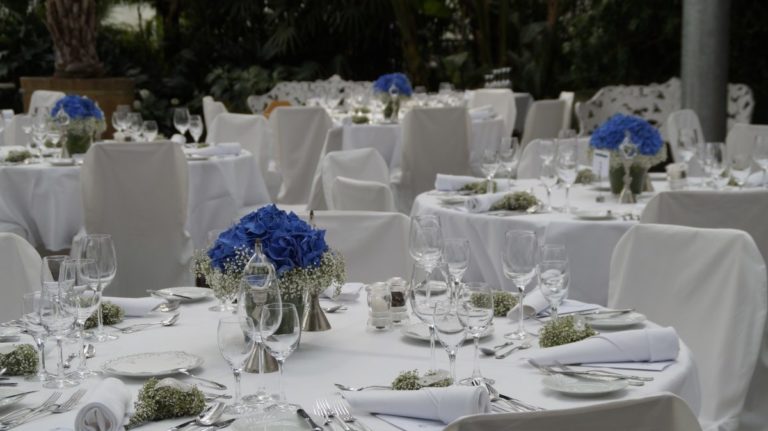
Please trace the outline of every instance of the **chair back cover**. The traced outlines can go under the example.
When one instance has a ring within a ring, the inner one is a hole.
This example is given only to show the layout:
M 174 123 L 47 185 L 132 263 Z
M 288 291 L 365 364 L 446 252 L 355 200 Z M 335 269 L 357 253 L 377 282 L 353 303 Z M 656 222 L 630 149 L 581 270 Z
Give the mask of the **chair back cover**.
M 314 211 L 314 223 L 316 227 L 326 230 L 326 242 L 333 249 L 341 252 L 345 260 L 347 280 L 368 283 L 385 280 L 395 276 L 409 279 L 413 263 L 408 250 L 408 243 L 410 218 L 400 213 L 356 211 Z M 304 219 L 308 219 L 308 212 L 296 213 Z
M 28 113 L 34 113 L 36 108 L 45 107 L 52 109 L 56 102 L 60 99 L 66 96 L 66 94 L 62 92 L 57 91 L 39 90 L 35 90 L 32 94 L 29 106 Z
M 561 130 L 569 129 L 571 128 L 573 112 L 573 108 L 575 96 L 575 92 L 562 91 L 559 96 L 559 100 L 565 101 L 566 105 L 562 123 Z
M 0 290 L 3 299 L 0 303 L 0 321 L 5 322 L 21 317 L 21 307 L 23 294 L 41 289 L 41 258 L 37 251 L 23 238 L 12 233 L 0 233 L 0 275 Z
M 401 168 L 402 172 L 399 183 L 398 197 L 401 201 L 400 207 L 408 212 L 416 195 L 434 188 L 434 182 L 437 174 L 470 175 L 469 152 L 470 120 L 465 107 L 443 107 L 441 108 L 414 108 L 406 114 L 403 120 L 403 143 Z
M 278 203 L 291 204 L 306 204 L 309 200 L 312 181 L 324 144 L 327 132 L 333 125 L 331 119 L 323 108 L 317 107 L 279 107 L 272 114 L 269 120 L 275 135 L 277 165 L 282 177 L 282 183 L 277 198 Z
M 24 114 L 18 114 L 13 116 L 10 120 L 5 119 L 5 126 L 3 134 L 3 140 L 0 145 L 13 146 L 25 146 L 27 142 L 28 137 L 23 131 L 23 126 L 31 123 L 31 116 Z
M 767 296 L 765 264 L 752 238 L 746 232 L 730 229 L 704 229 L 670 225 L 640 224 L 631 228 L 615 247 L 611 265 L 608 307 L 634 308 L 658 324 L 675 328 L 682 340 L 692 351 L 697 363 L 702 396 L 699 417 L 704 429 L 721 430 L 736 429 L 759 354 L 764 335 Z
M 546 431 L 559 430 L 582 431 L 700 431 L 701 427 L 692 411 L 682 399 L 670 393 L 662 393 L 653 396 L 615 401 L 569 409 L 560 409 L 532 412 L 475 415 L 461 418 L 448 425 L 444 431 Z
M 219 114 L 228 112 L 225 106 L 222 102 L 215 101 L 212 96 L 205 96 L 202 100 L 203 113 L 206 131 L 210 132 L 212 125 L 214 120 Z
M 396 208 L 393 194 L 391 189 L 388 184 L 375 181 L 358 180 L 341 176 L 337 176 L 334 180 L 331 193 L 333 206 L 333 209 L 338 210 L 378 211 L 395 212 Z
M 673 158 L 677 162 L 682 162 L 683 160 L 679 153 L 679 134 L 681 129 L 690 129 L 695 131 L 696 136 L 702 142 L 706 142 L 698 117 L 695 111 L 688 109 L 682 109 L 671 113 L 667 119 L 666 136 L 669 143 Z M 689 176 L 704 176 L 704 171 L 698 157 L 694 157 L 689 163 Z
M 768 140 L 768 125 L 759 125 L 736 123 L 726 136 L 726 150 L 730 155 L 732 151 L 738 154 L 747 154 L 751 155 L 753 151 L 756 136 L 763 136 L 763 140 Z M 753 163 L 753 170 L 756 171 L 760 169 L 756 163 Z
M 517 111 L 514 94 L 510 89 L 476 89 L 470 101 L 470 107 L 475 108 L 488 105 L 493 107 L 494 110 L 504 122 L 505 126 L 505 136 L 511 136 L 515 125 Z
M 191 238 L 185 230 L 188 207 L 188 180 L 187 163 L 180 146 L 167 141 L 146 143 L 104 143 L 93 145 L 87 153 L 81 175 L 81 182 L 84 210 L 85 228 L 88 233 L 104 233 L 112 235 L 117 255 L 117 274 L 108 291 L 110 296 L 135 297 L 146 296 L 146 290 L 188 285 L 191 280 L 189 265 L 193 249 Z
M 324 196 L 328 197 L 333 196 L 332 191 L 336 177 L 342 176 L 349 179 L 378 182 L 389 188 L 389 170 L 385 161 L 377 150 L 369 148 L 333 152 L 324 156 L 320 163 L 321 169 L 322 184 Z M 333 199 L 325 199 L 329 210 L 335 209 Z
M 542 160 L 539 154 L 539 146 L 542 141 L 551 141 L 553 140 L 535 139 L 523 148 L 517 172 L 517 178 L 523 179 L 526 178 L 539 178 L 542 164 Z M 581 166 L 591 166 L 589 147 L 589 136 L 582 138 L 578 138 L 577 145 L 577 163 Z
M 325 210 L 329 209 L 327 200 L 330 200 L 330 196 L 326 199 L 322 179 L 322 163 L 317 163 L 310 193 L 310 198 L 306 208 L 308 210 Z M 320 158 L 321 162 L 325 157 L 329 153 L 342 150 L 343 142 L 343 127 L 334 127 L 328 130 L 322 152 Z
M 566 100 L 539 100 L 533 102 L 528 112 L 525 123 L 521 144 L 525 146 L 534 139 L 550 139 L 557 138 L 562 126 L 567 109 L 567 104 Z

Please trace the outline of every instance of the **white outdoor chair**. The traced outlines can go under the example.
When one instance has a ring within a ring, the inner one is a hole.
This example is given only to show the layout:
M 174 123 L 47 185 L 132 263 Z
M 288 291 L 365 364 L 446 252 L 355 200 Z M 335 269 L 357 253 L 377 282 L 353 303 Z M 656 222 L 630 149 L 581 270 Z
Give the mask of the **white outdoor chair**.
M 521 179 L 530 178 L 539 178 L 542 164 L 542 160 L 539 154 L 539 146 L 542 141 L 551 141 L 553 140 L 537 139 L 532 141 L 523 148 L 517 171 L 517 178 Z M 577 145 L 577 163 L 581 166 L 591 166 L 589 147 L 589 137 L 578 138 Z
M 511 136 L 515 125 L 516 113 L 516 106 L 514 94 L 510 89 L 476 89 L 470 101 L 470 108 L 475 108 L 483 106 L 492 106 L 494 110 L 504 122 L 506 136 Z
M 324 157 L 320 163 L 322 187 L 324 196 L 330 210 L 341 209 L 335 207 L 333 189 L 336 178 L 341 176 L 349 179 L 376 182 L 389 188 L 389 169 L 379 152 L 371 148 L 331 152 Z M 344 202 L 350 203 L 351 198 L 347 197 Z
M 561 129 L 562 130 L 570 129 L 572 121 L 574 100 L 575 98 L 575 93 L 573 92 L 562 91 L 559 96 L 559 100 L 562 100 L 566 102 L 566 106 L 562 124 Z
M 398 208 L 408 214 L 415 196 L 433 188 L 436 175 L 440 173 L 458 175 L 470 175 L 469 154 L 470 122 L 466 107 L 444 107 L 442 108 L 414 108 L 408 112 L 403 120 L 403 139 L 401 171 L 392 174 L 392 180 L 398 200 Z
M 564 100 L 541 100 L 533 102 L 528 112 L 526 119 L 521 142 L 522 146 L 526 146 L 530 142 L 535 139 L 550 139 L 557 138 L 563 123 L 563 119 L 566 114 L 567 108 L 567 102 Z
M 213 122 L 218 115 L 224 113 L 228 112 L 226 106 L 221 102 L 216 101 L 210 96 L 204 96 L 202 99 L 203 114 L 206 131 L 210 132 Z
M 460 418 L 447 426 L 444 431 L 549 431 L 558 430 L 583 431 L 701 431 L 695 415 L 684 401 L 669 392 L 647 397 L 622 400 L 569 409 L 559 409 L 542 411 L 476 415 Z
M 24 114 L 17 114 L 19 115 L 14 115 L 12 119 L 6 121 L 3 137 L 4 142 L 0 143 L 0 144 L 8 146 L 26 146 L 28 138 L 30 140 L 32 135 L 28 136 L 24 133 L 23 128 L 26 124 L 31 124 L 31 116 Z
M 701 389 L 701 405 L 699 419 L 704 430 L 736 430 L 747 395 L 747 391 L 764 342 L 767 297 L 765 264 L 752 238 L 746 232 L 730 229 L 705 229 L 668 225 L 640 224 L 631 228 L 616 245 L 610 265 L 609 307 L 632 308 L 644 314 L 652 321 L 664 326 L 672 326 L 692 352 L 697 364 Z M 765 362 L 768 358 L 764 353 L 760 360 Z
M 93 145 L 87 153 L 81 175 L 81 182 L 86 233 L 104 233 L 112 235 L 117 255 L 117 275 L 108 289 L 109 295 L 127 297 L 146 297 L 146 290 L 188 285 L 191 281 L 189 265 L 193 249 L 191 238 L 185 230 L 188 207 L 188 181 L 187 162 L 180 146 L 166 141 L 146 143 L 105 143 Z
M 397 212 L 393 194 L 391 188 L 385 183 L 374 181 L 359 180 L 342 176 L 338 176 L 334 178 L 332 186 L 331 193 L 333 205 L 333 209 L 338 210 L 374 211 Z
M 29 106 L 28 113 L 34 113 L 36 108 L 44 107 L 45 108 L 52 109 L 57 101 L 62 98 L 66 96 L 66 94 L 62 92 L 56 91 L 41 90 L 37 90 L 32 93 Z
M 327 199 L 325 195 L 322 180 L 322 163 L 318 163 L 314 174 L 309 201 L 307 205 L 307 210 L 325 210 L 329 209 Z M 343 142 L 343 127 L 335 127 L 328 130 L 320 159 L 322 162 L 326 155 L 332 152 L 342 150 Z
M 763 139 L 768 139 L 768 125 L 760 125 L 736 123 L 726 136 L 726 150 L 730 155 L 733 150 L 737 154 L 752 154 L 756 136 L 763 136 Z M 757 164 L 753 163 L 753 170 L 758 170 L 759 168 Z
M 37 251 L 23 238 L 12 233 L 2 232 L 0 236 L 0 279 L 0 290 L 2 297 L 0 304 L 0 321 L 5 322 L 18 318 L 22 315 L 21 310 L 23 294 L 40 290 L 41 276 L 41 258 Z
M 269 120 L 275 135 L 277 166 L 282 178 L 282 183 L 277 198 L 277 202 L 287 204 L 306 204 L 309 200 L 313 176 L 323 148 L 327 132 L 333 125 L 331 119 L 323 108 L 315 107 L 279 107 L 270 116 Z
M 413 262 L 408 251 L 408 243 L 410 223 L 409 217 L 400 213 L 390 212 L 346 211 L 314 211 L 314 223 L 317 228 L 326 230 L 325 238 L 330 247 L 338 251 L 344 256 L 347 275 L 347 279 L 368 283 L 387 280 L 392 277 L 409 277 Z M 308 212 L 298 212 L 299 217 L 308 220 Z
M 698 117 L 695 111 L 688 109 L 683 109 L 671 113 L 668 118 L 666 130 L 667 138 L 673 158 L 677 162 L 682 162 L 683 158 L 679 153 L 679 134 L 681 129 L 692 129 L 701 142 L 706 142 Z M 688 172 L 688 176 L 700 176 L 704 175 L 704 170 L 698 158 L 694 157 L 689 164 L 690 172 Z

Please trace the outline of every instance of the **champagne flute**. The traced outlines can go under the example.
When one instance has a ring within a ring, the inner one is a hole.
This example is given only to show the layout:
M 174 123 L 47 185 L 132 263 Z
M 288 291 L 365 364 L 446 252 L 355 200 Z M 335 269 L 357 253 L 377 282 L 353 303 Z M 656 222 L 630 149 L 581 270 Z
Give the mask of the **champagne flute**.
M 481 168 L 485 176 L 487 183 L 487 188 L 486 193 L 494 193 L 494 187 L 492 187 L 494 177 L 499 167 L 500 162 L 498 149 L 494 148 L 488 148 L 484 149 L 483 154 Z
M 766 183 L 766 172 L 768 169 L 768 136 L 762 135 L 756 135 L 755 140 L 753 152 L 753 157 L 755 161 L 760 167 L 762 171 L 762 178 L 761 182 L 764 188 L 768 188 L 768 183 Z
M 547 196 L 547 202 L 545 212 L 551 212 L 552 210 L 551 199 L 552 187 L 554 187 L 557 182 L 558 178 L 555 163 L 551 160 L 544 162 L 541 167 L 540 174 L 539 178 L 542 184 L 545 188 Z
M 453 296 L 458 295 L 461 289 L 463 274 L 467 271 L 470 260 L 470 245 L 468 240 L 464 239 L 453 238 L 444 240 L 443 260 L 447 264 L 449 272 L 452 278 Z
M 77 316 L 76 305 L 69 294 L 73 287 L 75 278 L 76 270 L 74 263 L 67 258 L 58 262 L 46 262 L 44 257 L 42 274 L 43 286 L 41 293 L 38 312 L 40 316 L 40 323 L 49 337 L 53 337 L 56 341 L 58 349 L 57 373 L 54 378 L 43 383 L 43 388 L 59 389 L 79 385 L 78 381 L 67 378 L 64 372 L 63 340 L 73 328 Z
M 227 408 L 227 412 L 233 414 L 242 414 L 248 412 L 248 407 L 241 400 L 241 374 L 246 363 L 255 345 L 254 340 L 255 329 L 253 321 L 249 317 L 237 315 L 222 318 L 219 320 L 217 332 L 217 339 L 219 350 L 222 356 L 229 364 L 232 370 L 235 381 L 235 396 L 233 402 Z
M 53 377 L 47 372 L 46 366 L 45 343 L 45 331 L 41 324 L 39 311 L 41 298 L 41 291 L 37 291 L 24 294 L 22 304 L 22 314 L 21 321 L 26 333 L 32 337 L 36 345 L 39 354 L 38 361 L 38 369 L 37 373 L 26 377 L 25 381 L 45 382 Z
M 502 260 L 504 275 L 514 283 L 518 292 L 518 304 L 523 304 L 525 293 L 525 288 L 535 276 L 537 268 L 537 250 L 538 244 L 535 233 L 531 231 L 517 230 L 506 231 L 504 247 L 502 251 Z M 524 306 L 518 307 L 519 313 L 519 325 L 516 331 L 506 335 L 507 338 L 518 340 L 525 340 L 527 336 L 524 326 Z
M 158 125 L 156 121 L 152 120 L 143 121 L 142 132 L 143 137 L 146 142 L 150 142 L 154 141 L 158 134 Z
M 87 368 L 87 358 L 85 354 L 85 349 L 87 345 L 86 340 L 84 327 L 87 320 L 96 310 L 100 306 L 99 283 L 100 273 L 99 268 L 93 259 L 74 259 L 70 261 L 75 267 L 75 274 L 74 285 L 70 292 L 66 293 L 72 298 L 66 303 L 73 307 L 72 312 L 76 313 L 76 328 L 82 344 L 79 350 L 79 368 L 69 375 L 81 380 L 100 375 L 101 373 Z
M 279 370 L 278 379 L 278 402 L 275 407 L 280 410 L 296 410 L 292 405 L 287 403 L 283 385 L 283 379 L 284 365 L 286 360 L 298 346 L 301 336 L 301 321 L 294 304 L 288 303 L 276 304 L 268 304 L 262 308 L 259 330 L 263 341 L 269 353 L 278 363 Z
M 189 131 L 192 136 L 194 144 L 197 144 L 204 131 L 204 125 L 202 117 L 199 115 L 190 115 L 189 118 Z
M 500 161 L 508 175 L 508 189 L 512 187 L 512 180 L 516 168 L 519 162 L 520 153 L 519 140 L 515 137 L 503 137 L 501 143 L 501 149 L 499 153 Z
M 493 291 L 486 283 L 480 282 L 471 282 L 465 284 L 464 288 L 457 299 L 457 311 L 459 319 L 466 332 L 473 337 L 474 345 L 474 350 L 473 371 L 471 377 L 463 380 L 462 383 L 471 384 L 479 380 L 490 384 L 494 384 L 494 380 L 483 377 L 479 367 L 479 339 L 483 335 L 490 325 L 494 316 L 494 304 Z
M 184 138 L 186 143 L 186 133 L 190 126 L 190 114 L 187 108 L 175 108 L 173 116 L 173 122 L 174 126 Z
M 450 367 L 451 385 L 456 385 L 456 356 L 458 349 L 464 342 L 467 334 L 466 329 L 460 320 L 455 301 L 448 300 L 435 302 L 433 317 L 436 335 L 438 339 L 448 354 Z
M 99 305 L 97 309 L 97 320 L 98 324 L 96 330 L 90 332 L 87 338 L 92 341 L 99 342 L 114 340 L 119 337 L 113 333 L 108 333 L 104 330 L 102 310 L 100 305 L 102 296 L 104 291 L 114 279 L 117 271 L 117 264 L 114 244 L 111 236 L 107 234 L 88 234 L 81 240 L 79 245 L 75 251 L 78 258 L 91 259 L 95 262 L 99 272 L 99 282 L 98 287 L 99 301 Z

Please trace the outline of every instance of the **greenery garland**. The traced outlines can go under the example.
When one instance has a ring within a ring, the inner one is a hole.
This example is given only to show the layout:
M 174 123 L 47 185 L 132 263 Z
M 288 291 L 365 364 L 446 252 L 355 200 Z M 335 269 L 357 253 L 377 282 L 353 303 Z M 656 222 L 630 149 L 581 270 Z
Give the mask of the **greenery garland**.
M 139 391 L 138 399 L 135 404 L 135 413 L 130 419 L 127 428 L 133 428 L 148 422 L 187 416 L 193 416 L 198 414 L 205 408 L 205 396 L 196 386 L 190 386 L 186 390 L 179 387 L 186 384 L 178 383 L 178 385 L 164 384 L 168 379 L 161 381 L 155 378 L 150 378 Z
M 522 191 L 519 191 L 506 195 L 490 207 L 490 211 L 506 210 L 513 211 L 524 211 L 539 204 L 538 199 L 530 193 Z
M 104 325 L 112 325 L 117 324 L 123 321 L 125 314 L 124 310 L 120 307 L 110 302 L 106 301 L 107 302 L 102 302 L 100 306 L 102 311 L 102 321 Z M 86 321 L 84 325 L 84 329 L 91 329 L 98 326 L 98 319 L 97 314 L 95 311 Z
M 0 354 L 0 368 L 7 368 L 5 375 L 12 376 L 16 376 L 31 375 L 36 373 L 38 369 L 38 357 L 37 352 L 33 346 L 29 344 L 23 344 L 18 346 L 12 351 L 6 354 Z
M 589 324 L 583 323 L 582 319 L 577 320 L 572 316 L 565 316 L 551 321 L 544 325 L 539 334 L 539 343 L 542 348 L 551 347 L 576 342 L 595 335 L 596 333 Z
M 517 297 L 508 292 L 502 291 L 493 291 L 493 301 L 494 317 L 505 317 L 510 310 L 517 304 Z M 487 296 L 481 293 L 473 293 L 470 298 L 471 303 L 477 307 L 481 307 L 487 305 Z
M 488 181 L 485 180 L 469 183 L 460 188 L 459 191 L 469 192 L 473 194 L 483 194 L 487 193 L 488 187 Z M 498 185 L 495 181 L 491 181 L 491 188 L 492 192 L 496 192 L 498 189 Z
M 418 390 L 424 387 L 422 383 L 422 379 L 419 374 L 418 370 L 402 371 L 391 384 L 393 390 Z M 436 382 L 429 385 L 429 387 L 447 387 L 451 385 L 451 379 L 447 378 Z M 436 374 L 436 371 L 430 371 L 425 373 L 424 377 L 428 377 Z
M 30 152 L 26 150 L 14 150 L 9 152 L 6 156 L 4 161 L 8 163 L 19 163 L 23 162 L 32 156 Z

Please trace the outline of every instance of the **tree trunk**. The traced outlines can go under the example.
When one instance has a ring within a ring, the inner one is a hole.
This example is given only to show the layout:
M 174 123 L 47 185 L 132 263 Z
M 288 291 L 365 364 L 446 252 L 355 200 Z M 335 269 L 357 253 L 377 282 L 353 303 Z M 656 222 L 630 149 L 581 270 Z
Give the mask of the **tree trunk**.
M 61 77 L 82 78 L 101 76 L 104 72 L 103 67 L 98 57 L 96 43 L 97 32 L 96 5 L 95 0 L 48 0 L 46 4 L 46 24 L 53 42 L 55 57 L 55 76 Z
M 414 19 L 412 6 L 410 0 L 392 0 L 392 4 L 397 23 L 400 28 L 401 41 L 407 72 L 414 85 L 426 85 L 427 77 L 427 73 L 426 66 L 418 47 L 416 23 Z

